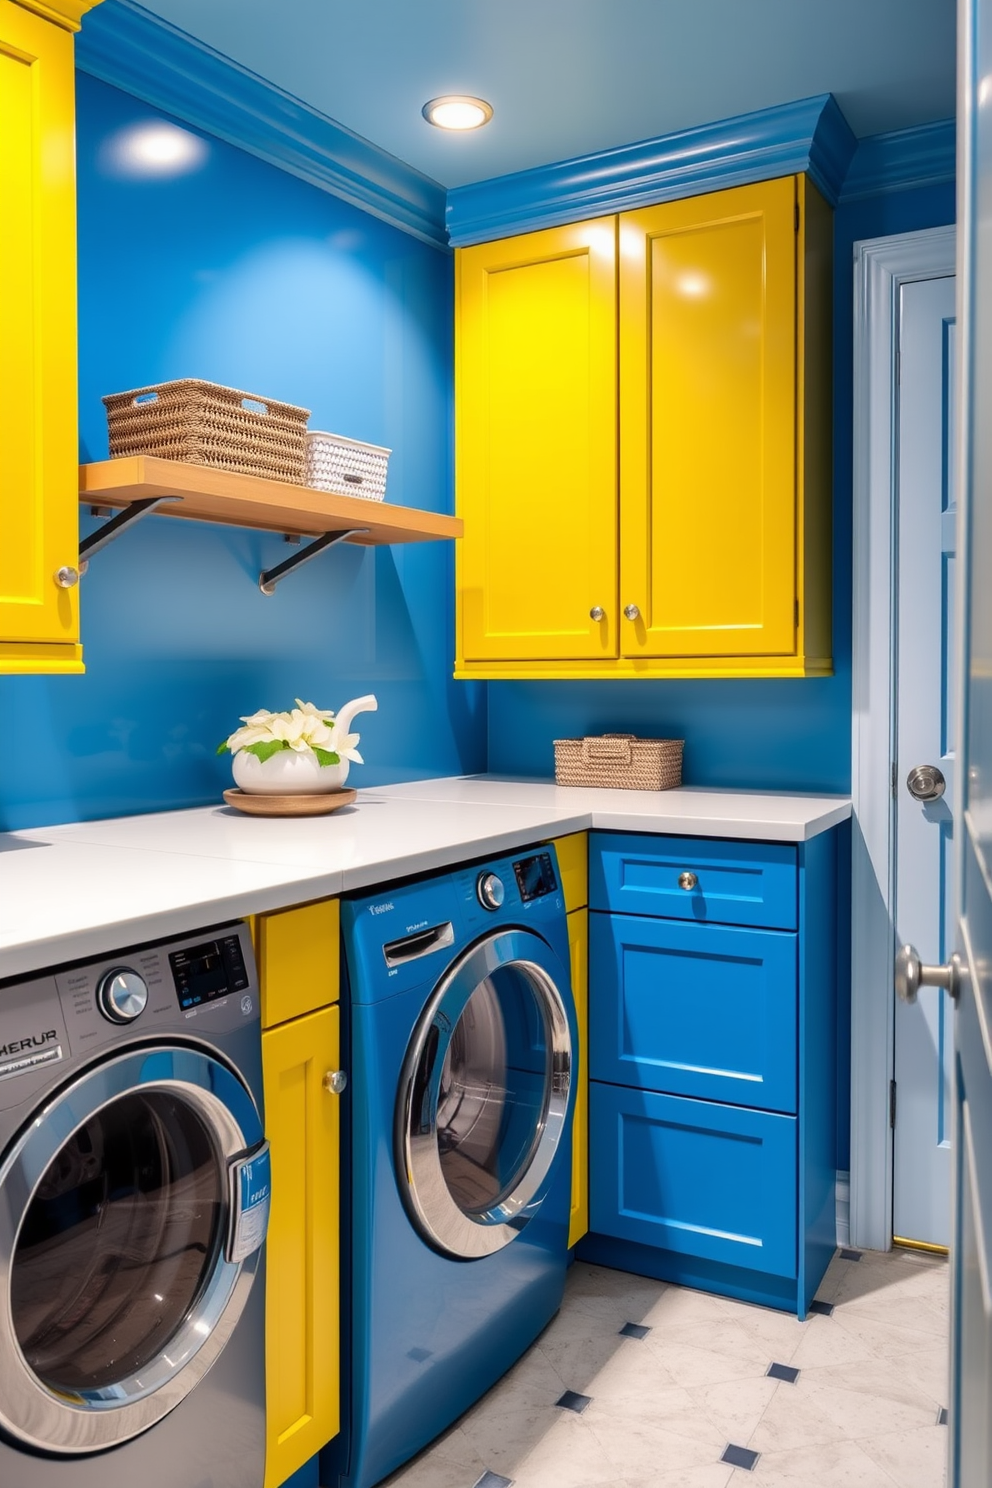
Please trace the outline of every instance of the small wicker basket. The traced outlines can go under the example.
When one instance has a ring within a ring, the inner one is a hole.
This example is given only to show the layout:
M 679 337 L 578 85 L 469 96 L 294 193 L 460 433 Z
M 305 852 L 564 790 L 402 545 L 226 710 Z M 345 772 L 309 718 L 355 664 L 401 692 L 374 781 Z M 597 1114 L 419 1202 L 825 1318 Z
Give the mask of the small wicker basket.
M 555 776 L 557 785 L 647 790 L 664 790 L 680 787 L 684 741 L 671 739 L 643 739 L 631 734 L 613 734 L 554 740 Z
M 143 454 L 299 484 L 304 480 L 305 433 L 309 410 L 200 380 L 183 379 L 103 397 L 107 412 L 111 458 Z
M 305 479 L 308 486 L 315 489 L 378 501 L 384 500 L 390 450 L 323 431 L 308 431 L 306 436 Z

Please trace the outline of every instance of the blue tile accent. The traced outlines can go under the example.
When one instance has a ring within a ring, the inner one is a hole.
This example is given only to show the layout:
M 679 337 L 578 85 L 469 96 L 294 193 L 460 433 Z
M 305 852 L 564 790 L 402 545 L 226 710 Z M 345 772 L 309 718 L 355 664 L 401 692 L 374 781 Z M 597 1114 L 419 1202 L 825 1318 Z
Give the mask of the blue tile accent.
M 487 1469 L 472 1487 L 475 1488 L 512 1488 L 513 1480 Z
M 939 1426 L 944 1426 L 948 1425 L 948 1409 L 945 1407 L 941 1407 L 938 1412 L 936 1424 Z
M 567 1389 L 560 1398 L 555 1402 L 556 1406 L 578 1413 L 582 1413 L 591 1401 L 592 1397 Z
M 862 1252 L 853 1249 L 843 1248 L 839 1252 L 840 1258 L 852 1262 L 859 1262 L 862 1258 Z
M 89 15 L 75 43 L 78 68 L 326 190 L 435 246 L 446 246 L 444 187 L 304 103 L 129 0 L 109 0 Z
M 728 1444 L 720 1460 L 733 1466 L 749 1471 L 753 1470 L 760 1456 L 759 1452 L 734 1444 Z
M 832 1316 L 834 1309 L 834 1305 L 820 1300 L 815 1299 L 809 1303 L 808 1311 L 811 1313 L 828 1317 Z
M 832 95 L 822 95 L 585 156 L 452 189 L 447 193 L 447 224 L 452 245 L 459 246 L 543 227 L 808 170 L 831 203 L 835 202 L 857 143 Z
M 619 1335 L 639 1340 L 644 1339 L 652 1329 L 648 1326 L 628 1322 L 619 1329 Z
M 859 200 L 888 192 L 955 181 L 956 169 L 956 127 L 953 118 L 904 130 L 872 136 L 859 141 L 842 187 L 841 198 L 845 202 Z
M 767 1377 L 793 1384 L 798 1380 L 800 1369 L 776 1362 L 771 1364 L 766 1372 Z

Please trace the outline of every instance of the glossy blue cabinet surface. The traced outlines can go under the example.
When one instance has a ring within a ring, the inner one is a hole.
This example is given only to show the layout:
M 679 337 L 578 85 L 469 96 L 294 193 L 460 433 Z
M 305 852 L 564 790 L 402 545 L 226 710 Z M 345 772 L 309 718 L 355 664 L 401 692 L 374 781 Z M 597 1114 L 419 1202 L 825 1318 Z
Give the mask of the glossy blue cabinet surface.
M 590 917 L 590 985 L 596 989 L 590 1005 L 590 1075 L 595 1080 L 794 1114 L 796 1108 L 797 1006 L 797 938 L 795 933 L 591 912 Z
M 590 1087 L 590 1158 L 599 1180 L 591 1189 L 590 1223 L 592 1231 L 677 1253 L 788 1278 L 796 1275 L 796 1119 L 719 1104 L 637 1091 L 593 1081 Z
M 688 837 L 601 833 L 590 837 L 589 891 L 591 908 L 605 911 L 788 930 L 797 929 L 797 848 L 791 844 L 724 841 Z M 679 878 L 689 873 L 695 880 L 693 887 L 684 887 Z

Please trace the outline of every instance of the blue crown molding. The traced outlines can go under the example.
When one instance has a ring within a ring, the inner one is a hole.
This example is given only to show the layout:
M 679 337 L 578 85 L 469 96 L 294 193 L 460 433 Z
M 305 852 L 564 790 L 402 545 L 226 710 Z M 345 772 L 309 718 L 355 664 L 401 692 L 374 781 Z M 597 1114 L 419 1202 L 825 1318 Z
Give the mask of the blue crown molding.
M 840 199 L 844 202 L 861 199 L 882 193 L 954 181 L 956 168 L 956 136 L 955 121 L 951 119 L 894 132 L 872 136 L 860 140 L 843 185 Z
M 129 93 L 183 121 L 243 149 L 437 247 L 447 248 L 444 188 L 435 181 L 144 9 L 132 0 L 106 0 L 89 14 L 76 41 L 76 64 L 82 71 Z
M 447 221 L 451 244 L 459 246 L 541 228 L 799 172 L 809 172 L 831 204 L 835 204 L 856 147 L 855 137 L 831 94 L 823 95 L 555 164 L 448 190 Z

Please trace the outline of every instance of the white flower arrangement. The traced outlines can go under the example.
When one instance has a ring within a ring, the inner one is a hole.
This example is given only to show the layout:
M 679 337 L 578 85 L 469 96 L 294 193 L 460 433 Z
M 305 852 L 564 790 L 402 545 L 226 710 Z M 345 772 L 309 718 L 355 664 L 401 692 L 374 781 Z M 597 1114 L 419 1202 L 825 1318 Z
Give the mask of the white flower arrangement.
M 296 698 L 296 706 L 292 711 L 274 712 L 262 710 L 241 719 L 242 725 L 218 746 L 217 753 L 245 751 L 254 755 L 263 763 L 278 752 L 288 750 L 311 755 L 321 767 L 336 765 L 343 759 L 360 764 L 364 762 L 356 747 L 360 739 L 360 734 L 344 732 L 335 721 L 333 710 L 321 710 Z

